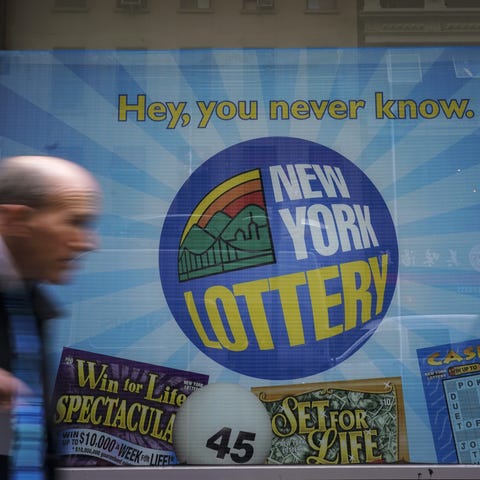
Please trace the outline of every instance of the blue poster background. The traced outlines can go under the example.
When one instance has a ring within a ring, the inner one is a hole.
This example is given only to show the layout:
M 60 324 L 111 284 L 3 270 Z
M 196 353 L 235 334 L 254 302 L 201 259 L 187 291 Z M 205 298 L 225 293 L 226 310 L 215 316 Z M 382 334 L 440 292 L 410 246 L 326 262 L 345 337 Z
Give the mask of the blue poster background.
M 434 438 L 437 455 L 440 463 L 469 463 L 478 464 L 478 438 L 480 423 L 478 419 L 478 408 L 480 400 L 478 393 L 480 381 L 477 373 L 480 369 L 478 358 L 479 342 L 477 338 L 470 341 L 453 344 L 439 345 L 418 350 L 417 354 Z
M 42 153 L 70 158 L 88 167 L 97 177 L 104 191 L 103 213 L 98 225 L 102 248 L 85 259 L 84 267 L 70 286 L 50 289 L 64 307 L 66 317 L 50 322 L 48 356 L 53 379 L 63 346 L 208 374 L 211 382 L 227 381 L 248 386 L 276 384 L 286 380 L 258 378 L 226 367 L 200 350 L 181 329 L 168 304 L 159 273 L 159 244 L 167 214 L 182 186 L 205 162 L 229 147 L 257 138 L 282 137 L 302 139 L 329 148 L 359 168 L 378 190 L 394 221 L 398 246 L 398 277 L 392 303 L 374 333 L 347 358 L 321 371 L 312 371 L 295 382 L 344 380 L 402 376 L 411 462 L 437 462 L 416 354 L 417 349 L 478 338 L 480 302 L 479 180 L 480 48 L 465 48 L 381 49 L 208 50 L 141 52 L 0 52 L 0 152 L 2 156 Z

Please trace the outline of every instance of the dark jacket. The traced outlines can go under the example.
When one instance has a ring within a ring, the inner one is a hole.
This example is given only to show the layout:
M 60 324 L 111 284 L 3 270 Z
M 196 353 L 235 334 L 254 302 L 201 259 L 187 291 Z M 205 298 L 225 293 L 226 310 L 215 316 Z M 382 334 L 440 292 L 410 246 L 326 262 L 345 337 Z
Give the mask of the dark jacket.
M 46 320 L 56 317 L 58 313 L 53 304 L 41 289 L 37 286 L 30 289 L 35 316 L 36 316 L 41 334 L 43 334 L 43 325 Z M 3 299 L 2 292 L 0 292 L 0 368 L 10 371 L 10 354 L 11 352 L 9 343 L 8 318 L 8 314 L 5 307 Z M 46 470 L 48 474 L 46 478 L 53 479 L 54 467 L 54 456 L 52 443 L 49 438 L 47 449 Z M 8 480 L 8 457 L 0 454 L 0 480 Z M 47 398 L 45 400 L 46 409 L 48 407 Z

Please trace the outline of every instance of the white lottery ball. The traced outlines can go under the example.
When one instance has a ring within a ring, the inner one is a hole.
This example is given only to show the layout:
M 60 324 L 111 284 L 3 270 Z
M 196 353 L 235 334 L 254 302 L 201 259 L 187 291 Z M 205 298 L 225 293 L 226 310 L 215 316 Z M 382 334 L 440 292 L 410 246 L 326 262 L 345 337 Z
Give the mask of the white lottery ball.
M 192 393 L 178 410 L 173 426 L 173 444 L 177 458 L 180 463 L 195 465 L 234 464 L 260 464 L 264 463 L 270 451 L 272 440 L 272 433 L 270 417 L 261 401 L 248 389 L 239 385 L 223 383 L 216 383 L 207 385 Z

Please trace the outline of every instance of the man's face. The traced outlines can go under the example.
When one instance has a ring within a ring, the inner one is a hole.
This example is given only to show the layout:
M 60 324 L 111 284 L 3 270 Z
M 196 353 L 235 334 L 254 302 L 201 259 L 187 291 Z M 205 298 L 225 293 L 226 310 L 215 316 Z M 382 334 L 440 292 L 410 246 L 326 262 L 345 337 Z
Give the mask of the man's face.
M 32 209 L 31 215 L 27 223 L 28 229 L 28 235 L 22 239 L 25 258 L 18 260 L 19 266 L 26 278 L 57 284 L 62 284 L 68 282 L 72 271 L 78 266 L 78 257 L 82 254 L 97 248 L 97 239 L 93 229 L 93 223 L 98 213 L 97 194 L 87 191 L 70 189 L 55 194 L 50 205 L 42 208 Z

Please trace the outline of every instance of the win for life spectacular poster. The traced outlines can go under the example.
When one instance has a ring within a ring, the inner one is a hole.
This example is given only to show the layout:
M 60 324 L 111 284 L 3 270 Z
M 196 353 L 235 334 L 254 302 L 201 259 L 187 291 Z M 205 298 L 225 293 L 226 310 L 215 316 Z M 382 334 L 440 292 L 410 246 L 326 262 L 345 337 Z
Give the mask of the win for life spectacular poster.
M 63 317 L 49 322 L 48 358 L 53 405 L 59 405 L 57 428 L 65 429 L 66 399 L 100 405 L 105 394 L 93 389 L 88 400 L 75 390 L 75 381 L 101 382 L 102 365 L 116 365 L 129 370 L 141 364 L 146 378 L 135 383 L 147 393 L 149 376 L 168 371 L 161 389 L 170 389 L 171 371 L 181 372 L 183 380 L 200 384 L 226 382 L 247 386 L 268 404 L 268 391 L 275 392 L 275 403 L 269 403 L 274 428 L 282 402 L 288 412 L 291 439 L 277 441 L 268 461 L 290 458 L 293 463 L 326 461 L 332 464 L 410 462 L 443 463 L 478 463 L 478 453 L 445 458 L 436 446 L 436 423 L 429 420 L 433 400 L 438 401 L 452 444 L 461 449 L 461 442 L 449 418 L 454 418 L 453 387 L 448 378 L 434 394 L 422 361 L 441 347 L 443 353 L 433 358 L 435 374 L 478 361 L 479 348 L 450 357 L 447 352 L 478 339 L 480 303 L 479 178 L 480 48 L 436 48 L 202 50 L 135 52 L 44 51 L 0 53 L 0 155 L 45 154 L 69 158 L 92 171 L 103 188 L 103 210 L 97 226 L 101 248 L 83 259 L 83 266 L 70 286 L 49 289 L 64 309 Z M 121 405 L 146 399 L 122 388 L 130 375 L 119 371 L 109 378 L 120 388 L 115 420 L 122 423 Z M 130 459 L 147 445 L 145 437 L 128 445 L 116 431 L 103 433 L 102 446 L 122 443 Z M 98 447 L 99 432 L 80 432 L 65 438 L 65 453 L 70 459 L 77 434 L 98 435 L 84 462 L 106 462 Z M 73 369 L 70 384 L 54 381 L 64 368 Z M 480 438 L 475 415 L 464 424 L 475 431 L 467 438 Z M 320 438 L 328 439 L 330 451 L 321 450 Z M 299 394 L 296 385 L 308 385 Z

